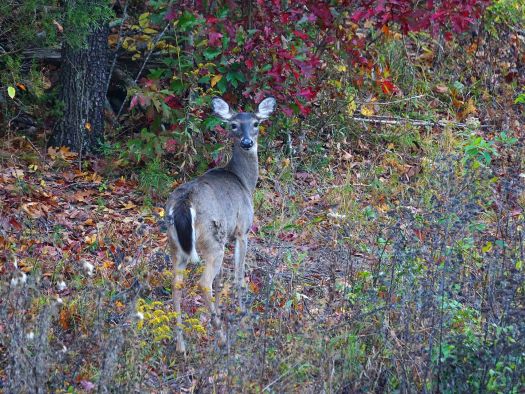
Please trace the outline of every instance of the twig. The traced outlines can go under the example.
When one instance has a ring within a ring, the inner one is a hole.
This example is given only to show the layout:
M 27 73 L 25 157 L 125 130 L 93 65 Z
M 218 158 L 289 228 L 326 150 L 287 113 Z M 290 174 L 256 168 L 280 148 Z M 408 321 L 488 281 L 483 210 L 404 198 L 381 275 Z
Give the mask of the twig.
M 370 101 L 362 102 L 357 100 L 357 104 L 368 104 L 387 105 L 394 104 L 398 103 L 412 100 L 421 98 L 427 96 L 426 94 L 420 94 L 422 95 L 413 96 L 400 99 L 391 101 L 380 102 Z
M 105 93 L 106 91 L 106 97 L 108 91 L 111 79 L 116 63 L 118 55 L 118 53 L 121 47 L 122 43 L 122 33 L 124 24 L 127 19 L 128 16 L 127 11 L 129 0 L 127 0 L 124 7 L 122 19 L 119 29 L 117 46 L 115 52 L 112 63 L 110 69 L 106 85 Z
M 464 123 L 448 121 L 444 120 L 434 121 L 428 121 L 415 119 L 405 118 L 394 118 L 375 116 L 365 118 L 357 116 L 350 117 L 354 120 L 369 123 L 383 124 L 396 125 L 409 123 L 416 126 L 438 126 L 442 127 L 451 126 L 455 127 L 464 128 L 468 127 L 468 124 Z M 492 127 L 489 125 L 480 125 L 479 128 L 487 128 Z
M 29 143 L 32 148 L 40 157 L 44 164 L 46 163 L 46 161 L 45 157 L 36 147 L 27 136 L 24 135 L 23 138 Z
M 286 376 L 290 374 L 293 370 L 300 362 L 299 361 L 293 365 L 284 373 L 279 376 L 263 388 L 262 392 L 266 391 L 272 386 Z

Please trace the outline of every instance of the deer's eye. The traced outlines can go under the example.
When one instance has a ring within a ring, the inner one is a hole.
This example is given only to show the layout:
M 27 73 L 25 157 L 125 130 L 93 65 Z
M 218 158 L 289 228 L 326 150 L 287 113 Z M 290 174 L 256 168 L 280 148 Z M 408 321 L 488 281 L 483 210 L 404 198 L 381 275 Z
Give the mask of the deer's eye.
M 231 126 L 232 130 L 236 130 L 238 126 L 236 125 L 238 124 L 233 123 Z
M 254 122 L 253 127 L 255 127 L 255 128 L 259 126 L 259 122 Z

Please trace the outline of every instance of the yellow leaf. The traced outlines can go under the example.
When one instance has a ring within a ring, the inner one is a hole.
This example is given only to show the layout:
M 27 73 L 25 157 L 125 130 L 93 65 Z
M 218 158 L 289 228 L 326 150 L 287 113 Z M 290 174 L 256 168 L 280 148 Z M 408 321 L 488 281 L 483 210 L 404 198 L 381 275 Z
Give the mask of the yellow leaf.
M 338 80 L 329 80 L 329 83 L 335 87 L 339 90 L 342 88 L 342 82 Z
M 474 102 L 472 98 L 470 98 L 464 106 L 462 111 L 458 114 L 459 119 L 462 120 L 466 119 L 468 116 L 469 115 L 476 112 L 478 110 L 477 109 L 474 104 Z
M 144 28 L 143 31 L 146 34 L 157 34 L 158 31 L 154 29 L 150 28 L 146 27 L 148 28 Z
M 165 215 L 165 211 L 164 209 L 159 207 L 155 207 L 154 209 L 157 213 L 160 218 L 163 218 Z
M 122 48 L 129 50 L 132 45 L 133 45 L 135 41 L 134 39 L 130 37 L 126 37 L 122 43 Z
M 128 202 L 124 204 L 123 210 L 129 210 L 137 207 L 133 202 L 129 201 Z
M 336 66 L 336 70 L 340 72 L 344 72 L 348 70 L 347 69 L 346 65 L 342 64 Z
M 216 74 L 218 75 L 213 76 L 210 81 L 211 87 L 213 87 L 222 79 L 222 75 L 220 74 Z
M 136 53 L 132 56 L 132 60 L 134 61 L 139 59 L 141 58 L 141 54 L 137 52 L 138 53 Z
M 92 126 L 90 126 L 92 125 L 88 122 L 85 123 L 85 128 L 89 131 L 91 131 Z
M 482 252 L 485 253 L 486 253 L 492 250 L 493 245 L 490 241 L 486 243 L 482 248 Z
M 144 28 L 148 26 L 149 24 L 149 18 L 150 14 L 151 13 L 147 12 L 142 14 L 139 16 L 139 23 L 140 27 Z
M 360 111 L 362 115 L 369 117 L 370 116 L 374 115 L 375 111 L 373 105 L 374 104 L 368 103 L 362 106 Z
M 357 110 L 357 105 L 355 101 L 354 97 L 352 97 L 349 102 L 347 106 L 347 112 L 349 116 L 352 116 L 355 112 L 356 108 Z
M 107 270 L 112 269 L 115 267 L 115 263 L 114 262 L 109 260 L 105 260 L 103 263 L 103 268 Z

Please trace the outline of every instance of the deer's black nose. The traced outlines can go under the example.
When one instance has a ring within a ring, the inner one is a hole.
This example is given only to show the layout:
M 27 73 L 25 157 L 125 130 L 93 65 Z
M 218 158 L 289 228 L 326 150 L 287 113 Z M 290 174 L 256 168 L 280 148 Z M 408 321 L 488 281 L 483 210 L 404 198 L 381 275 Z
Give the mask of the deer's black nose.
M 241 139 L 240 144 L 240 145 L 243 149 L 248 150 L 252 147 L 253 147 L 254 143 L 252 139 L 244 137 L 244 138 Z

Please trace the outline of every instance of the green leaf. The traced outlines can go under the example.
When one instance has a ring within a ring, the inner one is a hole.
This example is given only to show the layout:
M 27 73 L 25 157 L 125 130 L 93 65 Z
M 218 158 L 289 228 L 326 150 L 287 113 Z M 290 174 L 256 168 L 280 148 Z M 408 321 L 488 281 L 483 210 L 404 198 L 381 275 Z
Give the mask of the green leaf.
M 216 126 L 221 124 L 222 122 L 220 119 L 215 116 L 210 116 L 204 120 L 203 123 L 206 129 L 210 130 L 214 128 Z
M 217 15 L 218 18 L 221 19 L 225 18 L 227 17 L 229 12 L 229 8 L 228 7 L 224 7 L 220 9 Z
M 222 51 L 222 49 L 220 48 L 207 48 L 203 53 L 204 57 L 208 60 L 211 60 L 218 56 Z
M 246 82 L 246 79 L 244 75 L 239 71 L 236 71 L 232 73 L 236 80 L 240 82 Z
M 9 86 L 7 89 L 8 95 L 11 99 L 14 99 L 16 92 L 15 88 L 13 86 Z
M 228 87 L 227 86 L 227 82 L 225 78 L 222 78 L 216 85 L 216 87 L 221 93 L 222 94 L 226 93 Z
M 181 30 L 186 31 L 190 29 L 198 23 L 197 19 L 194 14 L 191 13 L 187 11 L 184 11 L 180 18 L 178 20 L 178 26 Z
M 525 104 L 525 93 L 521 93 L 521 94 L 516 97 L 518 98 L 516 98 L 514 103 L 517 104 Z
M 482 252 L 485 253 L 486 253 L 492 250 L 493 246 L 492 242 L 488 241 L 490 242 L 487 242 L 482 248 Z

